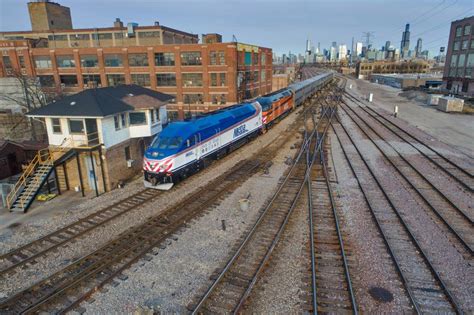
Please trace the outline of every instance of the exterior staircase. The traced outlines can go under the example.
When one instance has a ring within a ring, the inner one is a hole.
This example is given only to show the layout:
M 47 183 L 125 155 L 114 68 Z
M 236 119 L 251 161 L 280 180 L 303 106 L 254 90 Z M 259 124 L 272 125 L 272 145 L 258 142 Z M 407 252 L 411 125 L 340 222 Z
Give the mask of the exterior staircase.
M 9 194 L 8 194 L 6 199 L 8 208 L 12 211 L 19 211 L 26 212 L 53 170 L 55 162 L 57 159 L 68 153 L 69 149 L 66 145 L 53 148 L 53 147 L 39 151 L 35 157 L 26 168 L 21 176 Z

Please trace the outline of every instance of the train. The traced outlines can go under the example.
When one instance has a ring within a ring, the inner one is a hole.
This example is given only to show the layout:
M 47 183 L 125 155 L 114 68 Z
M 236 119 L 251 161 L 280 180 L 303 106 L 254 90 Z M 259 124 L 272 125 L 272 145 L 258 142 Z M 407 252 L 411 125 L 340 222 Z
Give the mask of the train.
M 145 187 L 163 190 L 171 189 L 174 184 L 205 167 L 211 161 L 219 158 L 240 147 L 252 139 L 263 133 L 297 107 L 301 105 L 330 81 L 334 75 L 331 71 L 303 81 L 294 83 L 285 88 L 243 103 L 237 104 L 190 119 L 182 121 L 171 122 L 153 140 L 145 152 L 143 160 L 144 182 Z

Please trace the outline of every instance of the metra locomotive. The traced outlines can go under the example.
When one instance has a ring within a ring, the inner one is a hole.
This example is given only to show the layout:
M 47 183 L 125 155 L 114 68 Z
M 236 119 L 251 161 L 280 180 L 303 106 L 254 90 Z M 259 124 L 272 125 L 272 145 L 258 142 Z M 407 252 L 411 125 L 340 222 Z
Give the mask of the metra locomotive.
M 218 158 L 242 145 L 250 139 L 265 131 L 271 125 L 286 115 L 297 106 L 303 103 L 332 79 L 333 73 L 325 73 L 301 82 L 295 83 L 286 88 L 258 98 L 250 102 L 235 105 L 189 120 L 170 123 L 153 141 L 146 151 L 143 162 L 145 186 L 160 189 L 170 189 L 175 182 L 204 167 L 207 161 Z

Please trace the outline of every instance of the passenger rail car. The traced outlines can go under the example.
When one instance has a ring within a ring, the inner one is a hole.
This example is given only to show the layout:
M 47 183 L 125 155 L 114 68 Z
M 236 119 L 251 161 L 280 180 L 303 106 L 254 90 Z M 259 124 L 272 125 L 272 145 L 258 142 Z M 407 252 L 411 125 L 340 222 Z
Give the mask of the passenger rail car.
M 292 110 L 294 107 L 294 97 L 292 90 L 285 88 L 274 92 L 257 98 L 256 101 L 261 105 L 262 109 L 262 121 L 265 126 L 269 126 Z
M 333 77 L 333 73 L 325 73 L 303 81 L 295 83 L 286 88 L 260 97 L 253 101 L 236 105 L 212 112 L 200 117 L 189 120 L 170 123 L 153 141 L 146 151 L 143 162 L 144 176 L 144 182 L 146 187 L 169 190 L 174 183 L 203 168 L 208 161 L 217 158 L 242 145 L 250 139 L 265 131 L 267 127 L 283 117 L 296 107 L 301 105 L 330 81 Z

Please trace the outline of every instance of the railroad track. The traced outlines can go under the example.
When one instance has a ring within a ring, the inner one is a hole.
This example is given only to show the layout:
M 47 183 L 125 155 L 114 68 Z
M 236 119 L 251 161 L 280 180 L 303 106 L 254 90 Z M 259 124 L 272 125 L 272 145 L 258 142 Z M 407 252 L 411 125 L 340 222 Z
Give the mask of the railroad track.
M 185 227 L 190 220 L 204 214 L 210 206 L 216 203 L 224 196 L 236 188 L 257 171 L 268 166 L 268 162 L 288 139 L 294 134 L 294 130 L 286 133 L 264 148 L 251 159 L 245 160 L 207 185 L 175 205 L 165 210 L 160 214 L 149 219 L 146 223 L 123 232 L 118 237 L 91 253 L 73 262 L 65 268 L 21 291 L 16 293 L 0 302 L 0 313 L 8 314 L 42 312 L 64 313 L 73 309 L 107 283 L 114 283 L 116 279 L 124 279 L 123 271 L 140 259 L 149 257 L 147 255 L 169 238 L 176 231 Z M 142 204 L 136 197 L 134 202 L 128 202 L 130 206 L 138 206 Z M 298 118 L 293 125 L 293 129 L 297 129 L 298 123 Z M 89 229 L 80 234 L 84 235 Z
M 0 279 L 5 279 L 8 275 L 16 272 L 20 267 L 26 268 L 31 264 L 35 264 L 37 259 L 43 258 L 58 248 L 70 245 L 75 239 L 86 236 L 87 234 L 100 227 L 104 226 L 111 221 L 117 219 L 130 212 L 151 202 L 164 193 L 162 191 L 151 189 L 144 189 L 131 196 L 116 202 L 108 207 L 99 210 L 66 226 L 29 243 L 28 243 L 0 256 Z M 301 118 L 305 115 L 310 106 L 303 111 Z M 326 93 L 330 89 L 326 89 L 321 93 Z
M 202 213 L 226 194 L 234 189 L 258 170 L 262 162 L 255 160 L 247 160 L 236 166 L 211 184 L 197 191 L 178 204 L 169 208 L 159 215 L 149 220 L 144 224 L 124 232 L 116 239 L 110 242 L 88 255 L 74 262 L 64 269 L 1 302 L 0 307 L 0 313 L 28 313 L 44 311 L 59 313 L 63 313 L 71 310 L 101 287 L 115 278 L 120 279 L 122 271 L 141 258 L 164 241 L 175 231 L 186 226 L 186 223 Z
M 315 147 L 313 154 L 319 151 L 319 144 L 323 141 L 325 132 L 315 138 L 317 127 L 316 125 L 312 132 L 308 132 L 305 123 L 305 135 L 304 142 L 290 170 L 284 178 L 276 192 L 262 212 L 256 222 L 221 271 L 216 274 L 214 281 L 199 300 L 188 305 L 193 314 L 208 313 L 239 313 L 252 291 L 279 241 L 293 211 L 296 206 L 305 187 L 314 159 L 305 158 L 305 153 L 310 152 L 311 147 Z M 322 111 L 322 116 L 330 120 L 334 114 L 335 110 L 327 108 Z
M 316 161 L 307 183 L 310 239 L 311 273 L 311 305 L 304 311 L 327 313 L 359 313 L 349 270 L 348 256 L 351 248 L 345 245 L 334 198 L 325 156 L 326 152 L 323 145 L 316 156 Z
M 366 161 L 361 151 L 344 125 L 339 120 L 339 124 L 332 124 L 333 129 L 340 144 L 344 155 L 356 179 L 373 218 L 391 256 L 409 298 L 416 313 L 462 313 L 457 301 L 434 267 L 429 257 L 420 245 L 412 230 L 401 215 L 401 211 L 394 204 L 393 196 L 386 192 L 371 166 Z
M 20 247 L 0 256 L 0 279 L 5 278 L 11 273 L 21 267 L 30 263 L 35 263 L 35 259 L 45 256 L 52 251 L 71 242 L 77 238 L 85 235 L 95 229 L 104 225 L 112 220 L 116 219 L 137 208 L 137 206 L 142 206 L 158 197 L 162 192 L 157 190 L 149 189 L 144 189 L 133 195 L 117 202 L 105 208 L 91 214 L 62 228 Z
M 414 192 L 421 198 L 428 209 L 437 217 L 453 236 L 452 241 L 456 244 L 458 249 L 465 257 L 472 258 L 474 243 L 474 224 L 468 214 L 468 210 L 460 207 L 433 184 L 428 177 L 422 173 L 410 159 L 405 157 L 396 146 L 386 139 L 373 123 L 369 123 L 368 119 L 363 117 L 348 105 L 345 104 L 340 107 L 354 123 L 367 137 L 381 153 L 385 159 L 407 183 Z M 384 145 L 380 144 L 380 140 L 384 142 Z
M 377 110 L 369 106 L 367 106 L 361 101 L 345 90 L 345 95 L 355 102 L 361 105 L 361 109 L 378 121 L 382 125 L 389 130 L 405 143 L 409 145 L 416 150 L 428 160 L 439 168 L 467 190 L 473 193 L 474 185 L 474 176 L 472 172 L 473 167 L 467 168 L 452 160 L 446 156 L 440 151 L 434 148 L 425 141 L 414 135 L 400 126 L 393 118 L 388 118 Z M 461 153 L 464 155 L 472 162 L 473 158 Z

